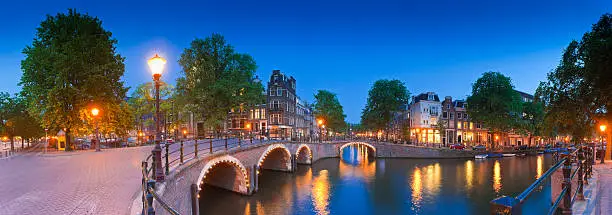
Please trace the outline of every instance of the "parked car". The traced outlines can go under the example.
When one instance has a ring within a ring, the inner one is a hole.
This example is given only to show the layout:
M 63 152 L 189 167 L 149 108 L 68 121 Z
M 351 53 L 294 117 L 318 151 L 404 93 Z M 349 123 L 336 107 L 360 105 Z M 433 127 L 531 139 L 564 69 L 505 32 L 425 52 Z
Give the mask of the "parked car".
M 454 144 L 450 146 L 450 149 L 454 149 L 461 150 L 465 149 L 465 146 L 461 144 Z
M 484 151 L 486 150 L 486 146 L 482 145 L 475 145 L 477 146 L 473 146 L 472 149 L 475 150 Z

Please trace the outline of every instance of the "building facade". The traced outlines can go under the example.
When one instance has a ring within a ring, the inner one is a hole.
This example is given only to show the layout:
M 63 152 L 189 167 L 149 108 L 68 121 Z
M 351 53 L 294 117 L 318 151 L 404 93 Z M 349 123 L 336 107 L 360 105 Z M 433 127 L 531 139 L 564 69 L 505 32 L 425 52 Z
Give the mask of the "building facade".
M 269 136 L 270 138 L 285 139 L 293 136 L 296 125 L 295 121 L 296 119 L 296 80 L 291 76 L 287 76 L 281 73 L 280 70 L 273 70 L 273 72 L 268 83 L 267 88 L 268 90 L 267 97 L 268 117 L 269 115 L 268 124 Z
M 485 145 L 490 142 L 490 136 L 481 123 L 471 121 L 466 110 L 466 102 L 463 100 L 452 100 L 452 97 L 446 96 L 442 104 L 442 110 L 441 121 L 444 129 L 443 140 L 444 145 L 458 144 L 462 144 L 466 146 Z
M 438 128 L 438 121 L 443 108 L 437 94 L 433 92 L 426 92 L 413 97 L 409 109 L 410 109 L 409 113 L 411 140 L 412 142 L 417 144 L 424 143 L 442 143 L 440 136 L 440 131 Z

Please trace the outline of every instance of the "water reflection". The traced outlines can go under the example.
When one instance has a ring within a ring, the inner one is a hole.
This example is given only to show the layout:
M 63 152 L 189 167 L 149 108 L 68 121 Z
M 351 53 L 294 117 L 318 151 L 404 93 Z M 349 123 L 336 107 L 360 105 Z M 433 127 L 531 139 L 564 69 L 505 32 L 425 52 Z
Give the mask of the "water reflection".
M 543 156 L 539 155 L 541 156 L 537 156 L 536 172 L 537 172 L 535 179 L 536 177 L 536 179 L 542 176 L 543 172 Z
M 321 215 L 325 215 L 329 214 L 329 210 L 330 188 L 328 172 L 327 170 L 321 170 L 318 176 L 314 178 L 313 182 L 312 191 L 312 201 L 315 208 L 316 214 Z
M 333 158 L 320 160 L 311 165 L 299 165 L 295 173 L 263 171 L 259 178 L 259 190 L 252 196 L 245 196 L 214 187 L 204 186 L 200 196 L 200 214 L 378 214 L 482 214 L 490 209 L 489 201 L 500 195 L 517 195 L 534 181 L 534 177 L 541 176 L 553 162 L 549 155 L 536 157 L 488 159 L 479 161 L 446 159 L 441 160 L 425 159 L 367 159 L 370 152 L 365 146 L 346 147 L 341 159 Z M 547 207 L 550 201 L 548 196 L 545 201 L 527 203 L 525 207 L 532 209 L 536 207 Z M 544 192 L 533 194 L 533 198 L 546 194 L 550 197 L 550 188 Z
M 418 207 L 419 209 L 422 198 L 422 178 L 421 171 L 419 168 L 415 168 L 413 174 L 411 178 L 412 184 L 411 182 L 412 196 L 412 202 L 414 206 L 413 210 L 418 210 Z
M 499 160 L 495 160 L 493 171 L 493 188 L 496 193 L 499 193 L 502 187 L 501 180 L 502 179 L 501 174 L 501 166 Z
M 465 173 L 466 189 L 470 190 L 473 186 L 473 171 L 474 173 L 473 166 L 473 161 L 471 160 L 469 160 L 465 162 Z

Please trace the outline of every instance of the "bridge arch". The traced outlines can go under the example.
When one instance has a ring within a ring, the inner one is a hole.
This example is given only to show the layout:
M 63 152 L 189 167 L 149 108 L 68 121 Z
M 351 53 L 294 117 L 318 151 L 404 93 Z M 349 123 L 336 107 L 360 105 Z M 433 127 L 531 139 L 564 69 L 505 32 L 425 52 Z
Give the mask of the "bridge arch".
M 201 186 L 205 184 L 222 188 L 239 193 L 247 195 L 250 193 L 249 178 L 249 173 L 241 161 L 232 156 L 226 155 L 208 161 L 200 173 L 198 180 L 198 187 L 201 191 Z
M 349 146 L 364 146 L 370 150 L 371 151 L 367 154 L 374 156 L 372 157 L 376 157 L 376 151 L 377 151 L 376 147 L 368 143 L 364 142 L 351 142 L 341 145 L 338 152 L 339 154 L 339 156 L 341 156 L 344 149 Z
M 312 151 L 309 146 L 305 144 L 301 144 L 297 149 L 295 154 L 297 163 L 300 164 L 311 164 L 312 162 L 313 155 Z
M 291 153 L 285 145 L 281 144 L 273 144 L 268 147 L 260 157 L 257 164 L 258 169 L 266 169 L 282 171 L 292 171 L 292 164 Z

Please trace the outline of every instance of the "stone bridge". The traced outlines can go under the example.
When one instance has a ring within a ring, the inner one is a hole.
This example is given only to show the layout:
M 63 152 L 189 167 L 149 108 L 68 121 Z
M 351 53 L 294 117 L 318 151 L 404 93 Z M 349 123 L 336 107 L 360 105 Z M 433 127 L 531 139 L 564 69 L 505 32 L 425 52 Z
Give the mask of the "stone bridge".
M 197 210 L 197 194 L 203 184 L 219 187 L 245 195 L 250 195 L 258 191 L 258 176 L 261 169 L 271 170 L 293 172 L 298 164 L 311 164 L 320 159 L 332 157 L 339 157 L 344 148 L 351 145 L 361 145 L 368 149 L 368 154 L 375 157 L 428 158 L 474 158 L 475 152 L 441 149 L 437 149 L 400 145 L 359 142 L 338 142 L 336 143 L 277 143 L 246 147 L 220 152 L 191 160 L 179 166 L 168 175 L 166 181 L 158 184 L 156 190 L 167 203 L 182 214 L 190 214 L 193 209 Z M 164 210 L 158 207 L 158 213 Z M 193 188 L 197 187 L 197 191 Z

